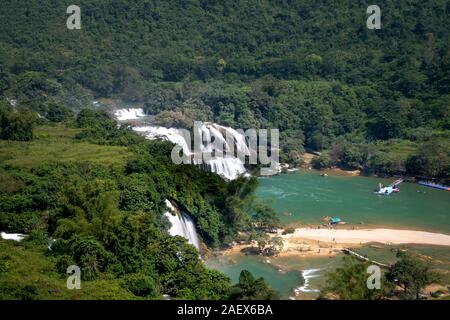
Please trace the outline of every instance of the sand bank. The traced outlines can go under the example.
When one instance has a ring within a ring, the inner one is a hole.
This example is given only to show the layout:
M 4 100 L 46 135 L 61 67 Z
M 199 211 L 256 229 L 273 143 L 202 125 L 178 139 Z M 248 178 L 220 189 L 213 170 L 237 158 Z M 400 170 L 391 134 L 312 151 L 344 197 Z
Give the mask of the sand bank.
M 309 240 L 323 242 L 333 244 L 362 244 L 374 242 L 385 244 L 422 244 L 433 245 L 450 246 L 450 235 L 422 231 L 387 229 L 362 229 L 358 230 L 334 229 L 330 229 L 298 228 L 294 233 L 281 236 L 286 244 L 294 242 L 297 240 Z
M 445 246 L 450 246 L 450 235 L 422 231 L 390 229 L 382 228 L 353 230 L 355 229 L 297 228 L 294 233 L 282 235 L 282 229 L 278 230 L 278 234 L 271 234 L 271 236 L 280 236 L 283 240 L 283 247 L 277 256 L 296 256 L 300 257 L 333 256 L 342 253 L 342 249 L 349 247 L 356 247 L 371 243 L 377 243 L 389 245 L 400 244 L 415 244 Z M 221 252 L 224 255 L 232 255 L 244 252 L 256 244 L 247 244 L 235 245 L 229 249 Z

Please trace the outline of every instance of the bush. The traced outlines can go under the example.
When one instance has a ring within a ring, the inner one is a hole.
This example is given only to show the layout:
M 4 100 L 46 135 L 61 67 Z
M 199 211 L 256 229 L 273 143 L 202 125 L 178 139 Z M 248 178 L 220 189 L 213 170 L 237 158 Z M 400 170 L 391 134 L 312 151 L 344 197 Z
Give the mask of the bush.
M 311 163 L 313 168 L 316 169 L 322 169 L 331 167 L 331 162 L 329 157 L 328 154 L 324 153 L 322 153 L 318 158 L 314 158 Z
M 71 119 L 73 116 L 73 112 L 69 109 L 65 107 L 55 103 L 52 103 L 47 106 L 47 119 L 52 122 L 60 122 Z
M 291 234 L 295 232 L 295 228 L 291 227 L 287 227 L 287 228 L 283 230 L 282 234 L 284 235 L 289 234 Z
M 36 116 L 32 113 L 27 111 L 23 113 L 17 112 L 7 112 L 0 115 L 0 138 L 6 140 L 29 141 L 33 139 L 33 129 L 36 122 Z
M 133 294 L 137 296 L 151 298 L 149 297 L 154 297 L 158 295 L 158 291 L 156 287 L 156 281 L 152 277 L 142 274 L 131 274 L 124 277 L 124 282 L 122 286 L 133 293 Z

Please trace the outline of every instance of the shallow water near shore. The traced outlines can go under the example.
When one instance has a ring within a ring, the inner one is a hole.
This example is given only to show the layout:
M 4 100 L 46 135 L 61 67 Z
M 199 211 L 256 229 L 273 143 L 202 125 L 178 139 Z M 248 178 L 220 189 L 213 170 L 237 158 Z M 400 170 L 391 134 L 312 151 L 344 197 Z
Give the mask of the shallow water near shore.
M 386 185 L 395 180 L 369 177 L 355 177 L 331 174 L 327 177 L 321 177 L 318 171 L 310 170 L 277 176 L 260 178 L 257 198 L 276 210 L 281 221 L 286 225 L 307 224 L 316 226 L 321 223 L 320 218 L 324 216 L 337 216 L 353 226 L 361 228 L 380 227 L 422 230 L 450 234 L 450 192 L 433 189 L 405 182 L 400 185 L 401 192 L 390 196 L 377 196 L 372 193 L 379 182 Z M 211 258 L 206 262 L 209 266 L 220 270 L 229 276 L 233 283 L 237 282 L 241 269 L 247 269 L 257 277 L 264 277 L 269 284 L 281 293 L 283 299 L 315 299 L 326 282 L 326 274 L 341 265 L 343 254 L 331 257 L 311 257 L 289 256 L 276 258 L 267 258 L 234 253 L 226 256 Z M 390 264 L 396 260 L 395 254 L 398 247 L 433 259 L 433 266 L 450 274 L 450 247 L 416 246 L 405 245 L 399 246 L 378 245 L 374 246 L 368 245 L 357 249 L 358 252 L 382 263 Z M 304 282 L 305 275 L 307 279 L 307 287 Z M 445 281 L 450 282 L 450 276 Z M 265 262 L 269 259 L 270 264 Z
M 220 270 L 230 277 L 233 283 L 237 283 L 242 269 L 249 270 L 257 278 L 262 276 L 271 287 L 280 292 L 282 299 L 296 298 L 297 299 L 308 299 L 317 298 L 319 289 L 324 285 L 325 280 L 324 276 L 327 272 L 331 271 L 339 265 L 342 257 L 310 257 L 302 259 L 297 257 L 287 257 L 271 258 L 235 253 L 230 255 L 210 258 L 206 263 L 208 267 Z

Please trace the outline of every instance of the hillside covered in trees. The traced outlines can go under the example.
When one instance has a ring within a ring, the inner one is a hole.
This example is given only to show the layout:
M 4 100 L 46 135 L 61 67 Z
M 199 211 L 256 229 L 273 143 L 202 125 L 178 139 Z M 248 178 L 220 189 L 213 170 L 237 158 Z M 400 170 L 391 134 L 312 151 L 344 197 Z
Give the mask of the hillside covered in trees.
M 125 126 L 118 128 L 116 122 L 105 113 L 84 109 L 76 117 L 70 116 L 62 122 L 41 119 L 32 129 L 27 121 L 18 122 L 14 112 L 0 107 L 1 136 L 0 143 L 0 231 L 26 233 L 26 238 L 20 243 L 0 239 L 0 299 L 161 299 L 163 295 L 186 299 L 225 299 L 241 295 L 249 298 L 270 299 L 279 297 L 262 279 L 254 279 L 252 275 L 246 275 L 241 283 L 232 286 L 230 279 L 220 272 L 206 268 L 197 250 L 183 238 L 170 236 L 168 231 L 170 224 L 164 214 L 168 209 L 164 200 L 169 199 L 193 218 L 198 232 L 205 245 L 212 248 L 220 247 L 236 239 L 238 232 L 252 233 L 259 230 L 255 223 L 272 225 L 276 221 L 272 211 L 257 203 L 253 196 L 257 179 L 241 179 L 228 183 L 218 176 L 190 165 L 174 165 L 170 159 L 172 143 L 146 140 Z M 65 289 L 68 265 L 78 265 L 82 271 L 83 289 L 77 293 Z M 26 119 L 32 116 L 25 112 L 21 115 Z
M 298 162 L 303 149 L 326 152 L 314 165 L 319 168 L 334 165 L 383 174 L 408 174 L 445 178 L 449 176 L 450 80 L 449 20 L 450 4 L 446 0 L 420 1 L 378 1 L 382 14 L 381 30 L 369 30 L 366 26 L 366 9 L 371 3 L 364 1 L 257 1 L 241 0 L 207 1 L 200 0 L 138 1 L 112 0 L 94 1 L 80 0 L 82 30 L 67 30 L 66 25 L 68 1 L 30 1 L 25 5 L 15 1 L 5 0 L 2 5 L 0 43 L 0 93 L 3 98 L 16 100 L 19 105 L 38 110 L 44 115 L 51 103 L 64 105 L 76 110 L 91 104 L 93 98 L 104 97 L 145 104 L 146 112 L 163 118 L 176 117 L 183 124 L 193 120 L 209 120 L 238 128 L 262 127 L 280 129 L 282 133 L 282 156 L 284 161 Z M 435 150 L 435 155 L 430 155 L 428 150 Z

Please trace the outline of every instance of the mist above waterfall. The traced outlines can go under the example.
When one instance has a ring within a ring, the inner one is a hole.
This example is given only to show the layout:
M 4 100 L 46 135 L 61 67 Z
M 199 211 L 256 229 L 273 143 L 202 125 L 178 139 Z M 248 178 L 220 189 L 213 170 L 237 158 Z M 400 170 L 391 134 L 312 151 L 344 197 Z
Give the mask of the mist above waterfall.
M 142 108 L 129 108 L 127 109 L 119 109 L 115 111 L 114 116 L 120 121 L 132 120 L 136 120 L 140 118 L 147 116 Z

